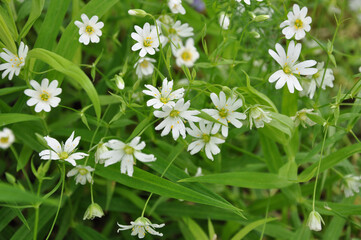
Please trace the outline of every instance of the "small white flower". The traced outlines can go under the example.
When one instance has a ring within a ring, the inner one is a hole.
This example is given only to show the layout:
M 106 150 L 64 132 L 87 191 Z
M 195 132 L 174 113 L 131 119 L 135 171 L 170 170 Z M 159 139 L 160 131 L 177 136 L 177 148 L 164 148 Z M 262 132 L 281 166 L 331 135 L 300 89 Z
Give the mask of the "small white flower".
M 104 164 L 105 160 L 104 158 L 101 158 L 101 155 L 106 152 L 109 151 L 109 150 L 104 143 L 100 142 L 97 146 L 97 148 L 95 154 L 95 162 L 98 164 Z
M 325 90 L 327 86 L 333 88 L 333 82 L 335 78 L 333 74 L 333 73 L 332 69 L 327 68 L 325 73 L 324 64 L 324 62 L 320 62 L 322 63 L 318 63 L 316 67 L 318 71 L 313 75 L 309 76 L 308 75 L 309 82 L 305 81 L 303 83 L 304 91 L 300 92 L 300 96 L 304 96 L 308 95 L 310 99 L 312 99 L 315 93 L 317 87 L 320 87 L 322 82 L 322 89 Z M 325 75 L 323 82 L 322 81 L 323 77 L 324 73 Z
M 299 43 L 295 44 L 295 42 L 291 41 L 288 47 L 287 56 L 285 51 L 281 45 L 277 43 L 275 47 L 277 52 L 277 53 L 269 48 L 269 53 L 277 62 L 282 68 L 274 73 L 269 77 L 269 82 L 272 83 L 277 81 L 276 85 L 276 89 L 282 88 L 286 82 L 290 93 L 294 93 L 294 88 L 299 91 L 303 90 L 298 80 L 294 74 L 299 75 L 312 75 L 318 72 L 316 68 L 310 68 L 318 63 L 313 60 L 308 60 L 298 63 L 297 62 L 301 52 L 302 45 Z
M 182 5 L 182 0 L 169 0 L 168 3 L 168 5 L 172 13 L 176 14 L 179 13 L 183 15 L 186 13 L 186 12 L 183 6 Z
M 187 133 L 197 139 L 188 145 L 188 147 L 187 151 L 190 151 L 190 154 L 193 155 L 203 149 L 205 149 L 206 156 L 211 160 L 213 161 L 213 155 L 220 153 L 220 149 L 217 145 L 225 142 L 226 141 L 222 139 L 215 136 L 211 134 L 212 127 L 212 123 L 207 124 L 203 121 L 199 121 L 199 128 L 192 122 L 190 122 L 190 124 L 191 128 L 187 128 Z
M 191 122 L 197 122 L 201 120 L 200 118 L 196 116 L 200 112 L 196 110 L 188 110 L 190 103 L 189 99 L 185 104 L 183 98 L 176 102 L 176 104 L 172 107 L 165 105 L 162 107 L 162 111 L 154 111 L 154 116 L 165 119 L 154 129 L 159 130 L 163 129 L 161 136 L 167 135 L 171 130 L 174 140 L 177 140 L 180 134 L 184 139 L 186 136 L 186 130 L 183 121 L 187 120 Z
M 71 177 L 76 175 L 75 180 L 77 185 L 79 182 L 81 185 L 85 185 L 87 181 L 92 184 L 93 182 L 92 175 L 91 177 L 91 172 L 95 170 L 89 166 L 78 165 L 67 173 L 67 177 Z
M 48 136 L 44 137 L 48 145 L 51 149 L 44 150 L 39 153 L 39 157 L 40 156 L 42 160 L 62 160 L 68 162 L 74 166 L 76 166 L 76 164 L 75 160 L 79 160 L 84 158 L 84 157 L 89 155 L 81 152 L 75 152 L 78 145 L 80 141 L 81 137 L 79 136 L 74 139 L 74 131 L 73 131 L 70 137 L 66 140 L 65 144 L 61 144 L 55 139 Z
M 105 159 L 104 166 L 106 167 L 121 161 L 121 174 L 127 174 L 131 177 L 134 171 L 133 166 L 135 163 L 135 159 L 136 159 L 142 162 L 152 162 L 156 160 L 153 154 L 145 154 L 141 152 L 145 147 L 146 145 L 144 141 L 140 142 L 140 136 L 133 138 L 130 143 L 126 144 L 121 141 L 117 140 L 111 140 L 104 144 L 109 148 L 112 149 L 100 155 L 100 158 Z
M 168 33 L 168 35 L 164 42 L 162 42 L 162 43 L 164 47 L 167 42 L 170 42 L 173 54 L 175 55 L 177 51 L 182 45 L 182 38 L 190 37 L 194 35 L 193 30 L 194 29 L 187 24 L 188 23 L 182 24 L 179 20 L 174 23 L 175 24 L 169 25 L 164 25 Z
M 169 27 L 175 23 L 172 17 L 166 14 L 163 14 L 159 16 L 157 20 L 159 26 L 160 25 L 164 25 L 165 27 Z
M 235 111 L 240 108 L 243 104 L 242 100 L 237 98 L 231 97 L 227 99 L 225 94 L 222 90 L 219 94 L 219 98 L 215 93 L 211 93 L 210 97 L 213 103 L 217 109 L 203 109 L 204 113 L 205 112 L 221 123 L 223 123 L 222 128 L 220 123 L 215 123 L 212 130 L 212 134 L 216 134 L 220 128 L 223 136 L 226 137 L 228 136 L 228 123 L 232 123 L 236 128 L 240 128 L 243 124 L 240 120 L 245 120 L 247 116 L 243 113 L 237 112 Z
M 309 215 L 309 217 L 307 221 L 307 224 L 310 229 L 311 230 L 316 231 L 320 231 L 322 230 L 322 226 L 321 221 L 324 225 L 324 222 L 321 216 L 318 212 L 314 211 L 312 211 Z
M 190 38 L 186 41 L 186 45 L 184 46 L 180 46 L 180 48 L 176 51 L 175 55 L 176 59 L 176 63 L 180 68 L 183 64 L 184 65 L 187 67 L 192 67 L 197 59 L 199 58 L 199 54 L 194 46 L 194 40 L 191 38 Z
M 6 61 L 6 63 L 0 64 L 0 71 L 6 70 L 2 73 L 2 78 L 5 78 L 8 74 L 8 80 L 12 80 L 14 73 L 17 77 L 19 74 L 21 69 L 25 64 L 26 57 L 28 52 L 28 46 L 27 46 L 22 42 L 21 41 L 18 51 L 18 55 L 15 55 L 7 49 L 3 48 L 4 52 L 1 52 L 0 55 L 1 58 Z
M 30 84 L 35 90 L 30 89 L 26 89 L 24 92 L 27 96 L 31 97 L 27 102 L 27 106 L 32 106 L 36 105 L 35 108 L 35 112 L 39 112 L 43 110 L 46 112 L 50 112 L 52 106 L 53 108 L 58 106 L 61 100 L 59 97 L 55 97 L 58 95 L 62 92 L 62 88 L 58 88 L 58 81 L 56 80 L 51 81 L 49 85 L 49 79 L 44 78 L 40 84 L 34 80 L 30 80 Z
M 313 109 L 303 109 L 299 111 L 298 111 L 295 116 L 291 117 L 291 118 L 295 123 L 295 124 L 297 128 L 300 124 L 305 128 L 307 128 L 307 124 L 308 126 L 312 126 L 316 124 L 315 122 L 310 119 L 307 115 L 308 114 L 318 114 L 313 112 Z
M 101 40 L 100 39 L 99 37 L 103 34 L 102 33 L 101 29 L 105 26 L 103 22 L 98 22 L 98 16 L 92 16 L 90 20 L 89 19 L 86 14 L 81 14 L 81 18 L 83 22 L 77 21 L 73 22 L 79 29 L 79 35 L 80 33 L 79 42 L 88 45 L 90 41 L 93 43 L 97 43 Z
M 359 189 L 361 186 L 361 181 L 360 183 L 361 177 L 359 176 L 354 176 L 350 174 L 351 175 L 346 175 L 343 180 L 344 180 L 344 184 L 342 186 L 342 190 L 344 190 L 345 197 L 349 197 L 354 196 L 354 193 L 359 193 Z
M 1 131 L 0 132 L 0 148 L 5 149 L 9 148 L 15 140 L 15 137 L 11 129 L 5 128 Z
M 155 55 L 155 49 L 159 47 L 159 42 L 157 33 L 157 29 L 155 26 L 151 26 L 148 22 L 144 24 L 143 29 L 136 25 L 134 27 L 136 32 L 132 32 L 131 37 L 138 43 L 135 43 L 132 47 L 132 51 L 136 51 L 140 50 L 139 55 L 140 57 L 144 57 L 147 53 L 151 55 Z
M 172 80 L 168 82 L 167 78 L 163 79 L 163 83 L 160 92 L 158 89 L 151 85 L 146 84 L 145 87 L 149 89 L 150 90 L 143 90 L 143 93 L 152 97 L 154 97 L 153 98 L 147 101 L 147 106 L 152 106 L 156 109 L 158 109 L 166 105 L 167 106 L 171 107 L 175 106 L 175 104 L 174 100 L 182 98 L 184 94 L 184 89 L 182 88 L 173 91 L 173 80 Z
M 148 219 L 144 217 L 140 217 L 133 221 L 129 223 L 132 225 L 122 225 L 118 223 L 117 224 L 120 228 L 116 231 L 118 232 L 120 231 L 132 229 L 132 231 L 131 235 L 134 236 L 138 235 L 138 239 L 139 237 L 140 239 L 145 237 L 145 233 L 147 232 L 153 235 L 156 235 L 161 237 L 164 235 L 154 230 L 154 228 L 161 228 L 166 225 L 164 224 L 152 224 L 149 219 Z
M 260 107 L 258 106 L 254 106 L 249 109 L 249 115 L 250 129 L 252 129 L 253 123 L 255 124 L 256 128 L 262 128 L 264 127 L 264 123 L 268 123 L 271 122 L 272 118 L 270 116 L 270 112 L 265 111 Z
M 100 218 L 104 216 L 104 213 L 101 207 L 96 203 L 91 203 L 93 204 L 90 204 L 85 213 L 83 217 L 83 220 L 90 219 L 88 220 L 92 220 L 96 217 Z
M 306 33 L 304 32 L 309 32 L 311 28 L 310 25 L 312 21 L 312 18 L 308 16 L 306 17 L 308 11 L 307 7 L 303 7 L 300 11 L 300 9 L 299 5 L 295 4 L 293 6 L 293 12 L 290 12 L 287 14 L 288 20 L 286 20 L 280 24 L 280 27 L 283 28 L 282 32 L 285 36 L 288 39 L 292 38 L 295 34 L 295 40 L 299 40 L 305 37 Z
M 153 63 L 157 61 L 156 60 L 151 58 L 143 57 L 145 58 L 141 58 L 135 63 L 134 68 L 136 69 L 136 73 L 139 78 L 141 79 L 144 77 L 152 75 L 154 70 L 154 66 Z
M 250 0 L 243 0 L 247 5 L 250 5 L 251 4 Z M 236 0 L 237 2 L 241 2 L 242 0 Z M 259 2 L 264 1 L 262 0 L 256 0 Z
M 222 28 L 226 30 L 228 29 L 230 24 L 230 20 L 228 16 L 228 15 L 223 12 L 220 15 L 219 20 L 219 24 Z

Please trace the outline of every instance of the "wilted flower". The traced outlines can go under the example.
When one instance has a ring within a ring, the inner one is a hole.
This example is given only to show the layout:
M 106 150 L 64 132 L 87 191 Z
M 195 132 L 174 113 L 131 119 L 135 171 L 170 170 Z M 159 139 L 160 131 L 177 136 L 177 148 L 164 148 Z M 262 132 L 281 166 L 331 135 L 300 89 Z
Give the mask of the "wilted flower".
M 1 131 L 0 132 L 0 148 L 5 149 L 10 147 L 15 140 L 15 137 L 11 129 L 5 128 Z
M 307 124 L 309 126 L 312 126 L 316 124 L 315 122 L 310 119 L 307 115 L 308 114 L 316 114 L 318 113 L 313 113 L 313 109 L 303 109 L 299 111 L 298 111 L 295 116 L 291 117 L 291 118 L 295 123 L 296 127 L 300 125 L 300 124 L 305 128 L 307 128 Z
M 197 51 L 197 50 L 194 45 L 194 40 L 191 38 L 186 41 L 186 45 L 184 46 L 180 46 L 180 48 L 175 52 L 176 62 L 177 66 L 182 67 L 180 66 L 185 65 L 187 67 L 192 67 L 197 59 L 199 58 L 199 54 Z
M 22 42 L 21 41 L 18 51 L 18 55 L 15 55 L 7 49 L 3 48 L 4 52 L 0 52 L 0 57 L 6 61 L 6 63 L 0 64 L 0 71 L 6 70 L 2 73 L 2 78 L 5 78 L 8 74 L 8 80 L 12 80 L 14 73 L 17 77 L 19 74 L 21 69 L 25 64 L 26 57 L 28 52 L 28 46 L 27 46 Z
M 161 237 L 164 235 L 154 230 L 154 228 L 160 228 L 164 226 L 166 224 L 152 224 L 149 219 L 148 219 L 144 217 L 140 217 L 133 221 L 129 223 L 132 225 L 122 225 L 118 223 L 117 223 L 120 228 L 117 231 L 117 232 L 125 230 L 132 229 L 132 231 L 131 235 L 134 236 L 138 235 L 138 238 L 144 238 L 146 232 L 151 233 L 149 234 L 156 235 Z
M 98 16 L 92 16 L 90 20 L 89 19 L 86 14 L 81 14 L 81 18 L 83 22 L 77 21 L 73 22 L 79 29 L 79 35 L 80 33 L 79 42 L 88 45 L 90 41 L 93 43 L 97 43 L 101 40 L 100 39 L 99 37 L 103 34 L 102 33 L 101 29 L 105 26 L 103 22 L 98 22 Z
M 152 75 L 154 70 L 154 66 L 153 63 L 157 61 L 156 60 L 151 58 L 143 57 L 145 58 L 141 58 L 135 63 L 134 68 L 136 69 L 136 73 L 139 78 L 142 79 L 144 75 L 145 76 L 149 76 Z
M 132 51 L 136 51 L 140 50 L 139 55 L 140 57 L 144 57 L 147 53 L 151 55 L 155 55 L 155 49 L 159 47 L 159 42 L 157 33 L 157 29 L 155 26 L 151 26 L 148 22 L 144 24 L 143 29 L 136 25 L 134 27 L 136 32 L 132 32 L 131 37 L 138 43 L 135 43 L 132 47 Z
M 24 92 L 27 96 L 31 97 L 27 102 L 27 106 L 32 106 L 36 105 L 35 108 L 35 112 L 39 112 L 43 110 L 46 112 L 50 112 L 52 106 L 53 108 L 58 106 L 61 100 L 57 95 L 61 94 L 62 90 L 61 88 L 58 88 L 58 81 L 56 80 L 51 81 L 49 85 L 49 79 L 44 78 L 40 84 L 34 80 L 30 80 L 30 84 L 35 90 L 30 89 L 26 89 Z
M 289 20 L 286 20 L 280 24 L 280 27 L 283 28 L 282 32 L 285 36 L 288 39 L 292 38 L 295 34 L 295 40 L 299 40 L 305 37 L 306 33 L 304 32 L 309 32 L 311 28 L 310 25 L 312 21 L 312 18 L 308 16 L 306 17 L 308 11 L 307 7 L 303 7 L 300 11 L 300 9 L 299 5 L 295 4 L 293 6 L 293 12 L 289 12 L 287 16 Z
M 169 0 L 168 3 L 168 5 L 172 13 L 176 14 L 179 13 L 183 15 L 186 13 L 186 12 L 183 6 L 182 5 L 182 0 Z
M 310 229 L 311 230 L 316 231 L 320 231 L 322 230 L 322 226 L 321 221 L 324 225 L 324 222 L 321 216 L 318 212 L 314 211 L 312 211 L 309 215 L 309 217 L 307 223 L 307 224 Z
M 255 124 L 256 128 L 262 128 L 264 127 L 264 123 L 268 123 L 271 122 L 272 118 L 270 116 L 270 112 L 264 111 L 261 107 L 256 105 L 257 106 L 252 106 L 249 110 L 249 115 L 250 129 L 252 129 L 253 123 Z
M 91 204 L 90 204 L 85 213 L 83 217 L 83 220 L 92 220 L 96 217 L 100 218 L 105 215 L 101 207 L 97 203 L 93 203 Z
M 93 182 L 92 175 L 91 177 L 91 172 L 95 170 L 89 166 L 78 165 L 67 173 L 67 177 L 71 177 L 76 175 L 75 180 L 77 185 L 79 182 L 81 185 L 85 185 L 87 181 L 92 184 Z
M 89 155 L 81 152 L 75 152 L 76 148 L 80 141 L 81 137 L 79 136 L 74 139 L 74 131 L 73 131 L 70 137 L 66 140 L 65 144 L 61 144 L 55 139 L 48 136 L 44 137 L 48 145 L 51 149 L 44 150 L 39 153 L 39 157 L 40 156 L 42 160 L 61 160 L 66 161 L 70 163 L 74 166 L 76 166 L 76 164 L 75 160 L 79 160 L 84 158 L 84 157 Z
M 359 193 L 359 189 L 361 186 L 361 181 L 360 183 L 361 177 L 359 176 L 354 176 L 350 174 L 348 175 L 346 175 L 343 180 L 344 181 L 344 185 L 343 183 L 342 188 L 344 191 L 345 196 L 348 197 L 354 196 L 354 193 Z

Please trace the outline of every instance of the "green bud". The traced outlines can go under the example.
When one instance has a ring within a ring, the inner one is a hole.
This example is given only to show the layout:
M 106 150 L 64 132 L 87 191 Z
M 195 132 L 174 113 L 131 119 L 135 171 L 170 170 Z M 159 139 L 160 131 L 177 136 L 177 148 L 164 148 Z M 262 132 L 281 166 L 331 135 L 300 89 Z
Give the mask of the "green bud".
M 128 14 L 133 16 L 140 17 L 146 17 L 144 16 L 148 15 L 148 13 L 141 9 L 130 9 L 129 11 L 128 9 Z
M 268 15 L 258 15 L 260 16 L 256 16 L 254 19 L 255 22 L 261 22 L 266 20 L 270 18 L 270 16 Z
M 88 220 L 86 219 L 92 220 L 96 217 L 100 218 L 105 215 L 101 207 L 96 203 L 91 203 L 93 204 L 90 204 L 86 211 L 84 215 L 83 220 Z
M 45 164 L 41 163 L 37 171 L 38 177 L 39 179 L 43 179 L 45 177 L 48 170 L 50 166 L 51 161 L 46 161 L 46 163 Z
M 222 90 L 226 95 L 231 96 L 232 94 L 232 92 L 230 88 L 226 86 L 224 86 L 223 85 Z
M 125 86 L 123 78 L 119 75 L 116 75 L 115 77 L 115 81 L 116 85 L 120 90 L 124 89 L 124 85 Z
M 256 16 L 253 12 L 249 11 L 248 13 L 252 19 L 253 21 L 256 17 Z
M 251 31 L 250 34 L 252 37 L 257 39 L 260 38 L 260 34 L 259 33 L 255 31 Z
M 5 174 L 7 181 L 11 184 L 15 184 L 16 183 L 16 179 L 12 174 L 5 172 Z

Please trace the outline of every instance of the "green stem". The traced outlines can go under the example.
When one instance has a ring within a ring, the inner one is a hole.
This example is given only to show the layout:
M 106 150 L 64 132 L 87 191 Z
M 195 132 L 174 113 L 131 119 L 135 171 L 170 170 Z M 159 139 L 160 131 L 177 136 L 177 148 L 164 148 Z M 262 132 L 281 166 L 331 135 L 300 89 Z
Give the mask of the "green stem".
M 35 207 L 35 217 L 34 228 L 34 232 L 33 239 L 36 240 L 37 238 L 38 227 L 39 217 L 39 210 L 40 204 L 38 203 Z M 40 195 L 41 188 L 42 184 L 42 179 L 40 179 L 39 182 L 37 193 L 37 197 L 41 196 Z

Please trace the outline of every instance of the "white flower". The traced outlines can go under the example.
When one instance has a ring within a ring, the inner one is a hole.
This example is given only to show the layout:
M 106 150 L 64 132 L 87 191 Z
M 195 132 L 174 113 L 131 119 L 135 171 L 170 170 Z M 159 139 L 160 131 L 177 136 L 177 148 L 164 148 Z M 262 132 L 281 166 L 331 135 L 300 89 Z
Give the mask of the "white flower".
M 95 170 L 89 166 L 78 165 L 67 173 L 67 177 L 71 177 L 76 175 L 75 180 L 76 180 L 76 184 L 80 183 L 81 185 L 85 185 L 87 181 L 92 184 L 93 182 L 92 175 L 91 177 L 91 172 Z
M 142 79 L 144 75 L 145 76 L 149 76 L 152 75 L 154 70 L 154 66 L 153 63 L 157 61 L 156 60 L 151 58 L 143 57 L 145 58 L 141 58 L 135 63 L 134 68 L 136 69 L 136 73 L 139 78 Z
M 316 69 L 317 67 L 317 72 L 313 75 L 307 77 L 311 80 L 309 82 L 305 81 L 302 85 L 303 85 L 304 89 L 299 95 L 304 96 L 308 95 L 310 99 L 312 99 L 315 93 L 317 87 L 321 86 L 321 82 L 322 84 L 322 89 L 325 90 L 327 86 L 333 88 L 333 82 L 335 78 L 333 74 L 333 73 L 332 69 L 327 68 L 325 73 L 324 64 L 324 62 L 322 62 L 317 64 Z M 323 77 L 324 73 L 325 75 L 324 80 Z M 323 78 L 323 83 L 322 81 Z
M 247 5 L 250 5 L 251 4 L 250 0 L 243 0 Z M 237 2 L 241 2 L 242 0 L 236 0 Z M 262 0 L 256 0 L 259 2 L 264 1 Z
M 89 19 L 86 14 L 81 14 L 81 18 L 83 22 L 77 21 L 73 22 L 79 29 L 79 35 L 80 33 L 79 42 L 88 45 L 90 41 L 93 43 L 98 43 L 100 40 L 100 36 L 102 35 L 102 31 L 100 29 L 104 28 L 104 23 L 102 22 L 98 22 L 98 16 L 92 16 L 90 20 Z
M 312 21 L 312 18 L 308 16 L 306 17 L 308 11 L 307 7 L 303 7 L 300 11 L 300 9 L 299 5 L 295 4 L 293 6 L 293 12 L 290 12 L 287 14 L 288 20 L 286 20 L 280 24 L 280 27 L 283 28 L 282 32 L 285 36 L 288 39 L 292 38 L 295 34 L 295 40 L 299 40 L 305 37 L 306 33 L 304 32 L 309 32 L 311 28 L 310 25 Z
M 182 5 L 182 0 L 169 0 L 168 3 L 168 5 L 172 13 L 176 14 L 179 13 L 183 15 L 186 13 L 186 12 L 183 6 Z
M 175 55 L 177 51 L 182 45 L 182 38 L 194 36 L 193 30 L 194 29 L 187 24 L 188 23 L 182 24 L 179 20 L 174 23 L 175 24 L 169 25 L 164 25 L 168 33 L 168 38 L 165 38 L 165 42 L 161 42 L 164 46 L 168 41 L 170 42 L 173 54 Z
M 191 38 L 186 41 L 186 45 L 184 46 L 180 46 L 180 48 L 176 51 L 175 55 L 176 59 L 176 63 L 180 68 L 183 64 L 184 65 L 187 67 L 192 67 L 197 59 L 199 58 L 199 54 L 194 46 L 194 40 Z
M 102 156 L 101 155 L 106 152 L 109 151 L 109 150 L 104 143 L 101 142 L 97 145 L 97 149 L 94 156 L 95 158 L 95 162 L 98 164 L 104 164 L 105 159 L 100 157 Z
M 131 35 L 132 38 L 137 41 L 132 47 L 132 51 L 137 51 L 141 49 L 138 56 L 143 57 L 148 53 L 151 55 L 155 55 L 155 49 L 159 46 L 159 42 L 157 32 L 157 28 L 153 26 L 151 26 L 148 22 L 144 24 L 143 29 L 136 25 L 134 27 L 136 32 L 133 32 Z
M 186 136 L 186 130 L 183 121 L 186 120 L 193 122 L 197 122 L 201 119 L 195 115 L 199 114 L 199 111 L 195 110 L 188 110 L 190 103 L 189 99 L 185 104 L 183 98 L 176 102 L 175 106 L 170 107 L 170 106 L 165 105 L 162 107 L 162 111 L 154 111 L 154 116 L 165 119 L 154 129 L 159 130 L 163 129 L 161 136 L 167 135 L 172 129 L 172 135 L 175 141 L 181 134 L 184 139 Z
M 316 68 L 310 68 L 318 63 L 313 60 L 308 60 L 298 63 L 297 62 L 301 52 L 302 45 L 298 42 L 295 46 L 295 41 L 291 41 L 288 47 L 287 56 L 285 51 L 281 45 L 277 43 L 276 48 L 277 53 L 269 48 L 269 53 L 277 62 L 282 68 L 274 73 L 269 77 L 269 82 L 272 83 L 277 81 L 276 85 L 276 89 L 280 89 L 287 83 L 288 90 L 292 93 L 294 93 L 294 88 L 299 91 L 303 90 L 298 80 L 294 74 L 299 75 L 312 75 L 318 72 Z
M 187 128 L 187 133 L 197 139 L 188 145 L 188 147 L 187 151 L 190 151 L 190 154 L 193 155 L 203 149 L 205 149 L 206 156 L 211 160 L 214 160 L 213 155 L 220 153 L 220 149 L 217 145 L 225 142 L 226 141 L 222 139 L 215 136 L 211 134 L 212 127 L 212 123 L 210 123 L 206 124 L 205 121 L 200 121 L 199 124 L 199 128 L 192 122 L 190 122 L 190 124 L 191 128 Z
M 90 219 L 88 220 L 92 220 L 96 217 L 100 218 L 105 215 L 101 207 L 96 203 L 91 203 L 93 204 L 90 204 L 85 213 L 83 217 L 83 220 Z
M 359 193 L 359 189 L 361 186 L 361 181 L 360 183 L 361 178 L 360 176 L 346 175 L 343 180 L 344 180 L 344 184 L 342 186 L 342 190 L 344 190 L 344 193 L 346 197 L 349 197 L 354 196 L 354 193 Z
M 152 224 L 149 219 L 148 219 L 144 217 L 140 217 L 133 221 L 129 223 L 132 225 L 122 225 L 118 223 L 117 224 L 120 228 L 116 231 L 118 232 L 120 231 L 132 229 L 132 231 L 131 235 L 134 236 L 138 235 L 138 238 L 144 238 L 146 231 L 151 234 L 154 235 L 156 235 L 161 237 L 164 235 L 154 230 L 154 228 L 160 228 L 166 225 L 164 224 Z
M 295 123 L 296 127 L 300 125 L 300 124 L 305 128 L 307 128 L 306 124 L 307 125 L 312 126 L 316 124 L 315 122 L 310 119 L 307 115 L 308 114 L 316 114 L 318 113 L 313 113 L 313 109 L 303 109 L 299 111 L 298 111 L 295 116 L 291 117 L 291 118 Z
M 130 143 L 126 144 L 121 141 L 117 140 L 111 140 L 104 144 L 109 148 L 112 149 L 100 155 L 100 158 L 106 159 L 104 165 L 106 167 L 121 161 L 121 173 L 129 175 L 127 176 L 132 176 L 134 171 L 133 166 L 135 163 L 135 158 L 142 162 L 152 162 L 156 160 L 153 154 L 145 154 L 141 152 L 145 147 L 146 145 L 144 141 L 140 142 L 140 136 L 133 138 Z
M 159 26 L 160 25 L 165 25 L 163 26 L 168 27 L 174 24 L 174 22 L 173 18 L 166 14 L 163 14 L 159 16 L 157 20 Z
M 6 70 L 2 73 L 2 78 L 5 78 L 8 74 L 8 80 L 12 80 L 14 73 L 17 77 L 19 74 L 21 69 L 25 64 L 26 57 L 28 52 L 28 46 L 27 46 L 22 42 L 21 41 L 18 51 L 18 55 L 15 55 L 7 49 L 3 48 L 4 52 L 1 52 L 0 55 L 1 58 L 6 61 L 6 63 L 0 64 L 0 71 Z
M 81 137 L 79 136 L 74 139 L 74 131 L 73 131 L 70 137 L 66 140 L 65 144 L 61 144 L 55 139 L 48 136 L 44 137 L 48 145 L 51 149 L 44 150 L 39 153 L 39 157 L 40 156 L 42 160 L 62 160 L 68 162 L 74 166 L 76 166 L 76 164 L 75 160 L 83 159 L 86 155 L 87 157 L 89 155 L 81 152 L 75 152 L 76 148 L 80 141 Z
M 219 24 L 222 28 L 226 30 L 228 29 L 230 24 L 230 20 L 228 16 L 228 15 L 223 12 L 220 15 L 219 20 Z
M 9 148 L 15 140 L 15 137 L 11 129 L 5 128 L 1 131 L 0 132 L 0 148 L 5 149 Z
M 264 111 L 261 107 L 257 106 L 252 106 L 249 111 L 249 115 L 250 129 L 252 129 L 253 123 L 255 124 L 256 128 L 262 128 L 264 127 L 264 123 L 268 123 L 271 122 L 272 118 L 270 116 L 270 112 Z
M 240 128 L 243 124 L 240 120 L 245 120 L 247 116 L 243 113 L 237 112 L 235 111 L 240 108 L 243 104 L 242 100 L 237 98 L 231 97 L 227 99 L 225 94 L 222 90 L 219 94 L 219 98 L 215 93 L 211 93 L 210 97 L 213 103 L 217 109 L 203 109 L 204 113 L 205 112 L 223 124 L 222 129 L 220 123 L 215 123 L 212 130 L 212 134 L 216 134 L 220 128 L 223 136 L 226 137 L 228 136 L 228 123 L 232 123 L 236 128 Z
M 160 92 L 158 89 L 151 85 L 146 84 L 145 87 L 149 89 L 150 90 L 143 90 L 143 93 L 152 97 L 154 97 L 153 98 L 147 101 L 147 106 L 152 106 L 156 109 L 158 109 L 166 105 L 167 106 L 171 107 L 175 106 L 175 104 L 174 100 L 182 98 L 184 94 L 184 89 L 182 88 L 173 91 L 173 80 L 172 80 L 168 82 L 166 77 L 163 81 L 163 83 Z
M 324 225 L 324 222 L 321 216 L 318 212 L 314 211 L 312 211 L 309 215 L 309 217 L 307 221 L 307 224 L 310 229 L 310 230 L 317 231 L 321 231 L 322 229 L 321 221 Z
M 34 80 L 30 80 L 30 84 L 35 90 L 30 89 L 26 89 L 24 92 L 27 96 L 31 97 L 27 102 L 27 106 L 32 106 L 36 105 L 35 108 L 35 112 L 39 112 L 43 110 L 46 112 L 50 112 L 52 106 L 53 108 L 58 106 L 61 100 L 59 97 L 55 97 L 58 95 L 62 92 L 62 88 L 58 88 L 58 81 L 56 80 L 51 81 L 49 85 L 49 79 L 44 78 L 40 84 Z

